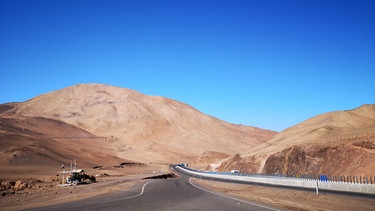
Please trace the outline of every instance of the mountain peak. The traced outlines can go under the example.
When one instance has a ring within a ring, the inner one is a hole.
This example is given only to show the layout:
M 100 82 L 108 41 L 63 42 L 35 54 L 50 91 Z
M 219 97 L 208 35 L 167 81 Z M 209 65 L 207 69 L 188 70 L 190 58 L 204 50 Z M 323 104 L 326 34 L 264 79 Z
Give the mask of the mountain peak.
M 79 84 L 41 95 L 27 101 L 19 103 L 8 114 L 15 116 L 41 117 L 55 119 L 81 128 L 97 136 L 110 138 L 112 146 L 118 150 L 118 156 L 144 162 L 164 162 L 181 157 L 192 160 L 206 151 L 215 151 L 230 154 L 239 153 L 272 137 L 276 132 L 248 126 L 239 127 L 202 113 L 188 105 L 168 98 L 156 96 L 148 96 L 133 90 L 101 84 Z M 143 152 L 151 153 L 155 156 L 146 156 Z

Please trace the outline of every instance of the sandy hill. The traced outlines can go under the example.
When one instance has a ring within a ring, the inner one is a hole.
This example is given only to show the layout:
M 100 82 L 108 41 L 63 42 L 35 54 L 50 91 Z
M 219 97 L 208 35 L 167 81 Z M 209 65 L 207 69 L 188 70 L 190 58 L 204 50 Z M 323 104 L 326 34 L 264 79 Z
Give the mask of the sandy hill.
M 79 159 L 80 165 L 89 166 L 94 166 L 100 163 L 103 165 L 117 165 L 124 160 L 112 155 L 115 152 L 102 146 L 104 140 L 86 131 L 58 120 L 54 120 L 41 117 L 0 117 L 0 149 L 1 154 L 0 165 L 0 175 L 3 177 L 18 175 L 20 176 L 25 174 L 40 175 L 48 174 L 52 175 L 56 173 L 62 163 L 68 164 L 73 159 Z M 45 166 L 41 169 L 37 166 Z
M 273 174 L 275 173 L 286 174 L 334 174 L 338 175 L 349 174 L 360 174 L 371 175 L 375 174 L 375 104 L 361 106 L 352 110 L 331 112 L 316 116 L 281 132 L 268 141 L 261 144 L 240 155 L 237 155 L 223 161 L 220 170 L 228 170 L 234 168 L 241 168 L 246 172 L 253 172 Z
M 234 125 L 204 114 L 186 104 L 163 97 L 150 96 L 128 89 L 99 84 L 80 84 L 39 96 L 24 102 L 3 104 L 0 108 L 2 122 L 0 130 L 2 137 L 1 143 L 5 143 L 4 139 L 11 140 L 16 136 L 22 140 L 17 146 L 13 146 L 11 141 L 7 142 L 8 147 L 24 147 L 28 145 L 34 147 L 32 153 L 38 153 L 47 155 L 58 161 L 70 157 L 69 152 L 59 145 L 48 147 L 51 143 L 68 144 L 74 143 L 74 147 L 83 149 L 76 152 L 88 152 L 81 159 L 89 158 L 100 149 L 106 149 L 102 153 L 104 157 L 110 155 L 139 162 L 150 163 L 201 162 L 205 165 L 215 159 L 222 159 L 224 155 L 230 155 L 244 152 L 244 150 L 260 144 L 274 136 L 276 132 L 248 126 Z M 88 138 L 85 143 L 81 145 L 82 138 L 73 139 L 69 141 L 60 137 L 71 138 L 82 136 L 95 138 Z M 24 133 L 30 132 L 35 133 L 31 142 Z M 5 156 L 12 156 L 8 152 Z M 59 155 L 54 157 L 52 154 Z

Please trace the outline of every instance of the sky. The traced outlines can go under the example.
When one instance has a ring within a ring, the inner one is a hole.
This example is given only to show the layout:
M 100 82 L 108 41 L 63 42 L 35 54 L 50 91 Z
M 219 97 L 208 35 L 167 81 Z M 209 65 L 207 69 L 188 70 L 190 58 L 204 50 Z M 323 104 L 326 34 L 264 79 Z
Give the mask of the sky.
M 202 112 L 228 122 L 280 131 L 320 114 L 333 111 L 353 109 L 362 105 L 375 103 L 375 0 L 336 1 L 330 0 L 229 0 L 225 1 L 195 0 L 113 0 L 109 1 L 91 0 L 0 0 L 0 103 L 24 101 L 45 93 L 82 83 L 99 83 L 132 89 L 148 95 L 164 96 L 190 105 Z

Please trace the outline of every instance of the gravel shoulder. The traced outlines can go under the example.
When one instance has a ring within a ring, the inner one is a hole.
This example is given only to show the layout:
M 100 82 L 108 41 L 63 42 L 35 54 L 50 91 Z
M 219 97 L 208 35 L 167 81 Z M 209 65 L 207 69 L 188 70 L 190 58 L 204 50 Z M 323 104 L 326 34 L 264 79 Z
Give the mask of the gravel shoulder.
M 266 204 L 277 207 L 285 208 L 285 210 L 341 210 L 339 211 L 348 210 L 359 210 L 364 211 L 369 210 L 375 210 L 375 197 L 357 196 L 352 196 L 328 193 L 320 193 L 317 195 L 315 191 L 294 190 L 274 187 L 243 184 L 231 183 L 208 180 L 204 180 L 195 178 L 194 183 L 212 191 L 238 198 L 255 202 Z
M 128 176 L 114 177 L 98 178 L 96 183 L 84 185 L 68 186 L 59 186 L 58 182 L 47 182 L 37 183 L 35 186 L 11 193 L 1 197 L 0 205 L 4 211 L 7 210 L 18 210 L 30 208 L 34 208 L 44 206 L 79 200 L 99 195 L 117 191 L 129 188 L 141 181 L 141 175 L 137 176 Z

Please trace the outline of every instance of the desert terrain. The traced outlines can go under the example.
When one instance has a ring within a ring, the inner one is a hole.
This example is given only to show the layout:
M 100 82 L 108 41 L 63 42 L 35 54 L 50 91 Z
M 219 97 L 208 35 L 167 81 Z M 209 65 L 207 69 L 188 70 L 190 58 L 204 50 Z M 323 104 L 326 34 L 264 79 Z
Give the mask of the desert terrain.
M 201 186 L 213 191 L 229 196 L 262 204 L 271 205 L 279 208 L 282 210 L 307 210 L 311 211 L 320 210 L 340 210 L 344 211 L 348 210 L 366 210 L 370 211 L 375 209 L 374 197 L 352 196 L 328 193 L 319 193 L 318 195 L 313 191 L 294 190 L 263 186 L 249 185 L 228 183 L 208 180 L 203 180 L 195 179 L 195 182 Z
M 274 136 L 276 132 L 249 126 L 236 125 L 228 123 L 202 113 L 187 104 L 163 97 L 145 95 L 136 91 L 112 86 L 97 84 L 81 84 L 45 94 L 24 102 L 3 104 L 0 117 L 13 120 L 21 118 L 25 119 L 35 117 L 63 122 L 101 138 L 103 142 L 100 147 L 113 151 L 111 155 L 144 163 L 154 163 L 187 162 L 191 163 L 206 152 L 212 152 L 232 154 L 240 153 L 269 139 Z M 72 138 L 64 142 L 75 142 L 82 137 L 68 132 L 63 132 L 65 137 Z M 38 128 L 34 126 L 31 130 L 37 132 Z M 51 125 L 56 123 L 50 120 Z M 23 126 L 20 126 L 21 131 Z
M 155 165 L 138 166 L 126 167 L 122 169 L 110 170 L 109 168 L 100 170 L 90 170 L 88 174 L 102 174 L 97 177 L 97 182 L 89 185 L 67 186 L 63 187 L 59 186 L 62 177 L 56 176 L 45 176 L 44 180 L 34 179 L 16 179 L 12 181 L 22 181 L 29 184 L 27 186 L 8 195 L 2 197 L 0 203 L 3 210 L 18 210 L 51 205 L 79 200 L 95 196 L 102 194 L 106 194 L 126 189 L 132 189 L 138 184 L 146 183 L 144 178 L 157 175 L 162 175 L 170 172 L 164 165 L 160 166 Z M 274 206 L 282 210 L 374 210 L 375 206 L 374 197 L 353 196 L 327 193 L 319 193 L 319 196 L 313 191 L 294 190 L 272 187 L 229 183 L 207 180 L 195 179 L 192 182 L 211 191 L 228 196 L 261 204 Z
M 279 133 L 270 130 L 249 126 L 231 124 L 200 112 L 187 104 L 163 97 L 155 96 L 148 96 L 133 90 L 101 84 L 81 84 L 44 94 L 23 102 L 7 103 L 0 105 L 0 175 L 2 194 L 1 206 L 10 210 L 27 208 L 57 203 L 66 200 L 75 200 L 116 190 L 119 186 L 124 187 L 131 187 L 146 176 L 169 173 L 168 164 L 187 163 L 193 168 L 226 171 L 237 168 L 242 172 L 255 173 L 297 175 L 319 175 L 317 174 L 375 176 L 375 105 L 364 105 L 353 110 L 332 112 L 316 116 Z M 254 186 L 242 186 L 234 193 L 228 184 L 214 184 L 208 181 L 199 183 L 211 188 L 217 187 L 219 191 L 265 203 L 270 196 L 277 206 L 288 208 L 314 210 L 314 204 L 325 203 L 327 199 L 323 197 L 313 199 L 313 204 L 306 202 L 306 206 L 299 204 L 288 202 L 288 198 L 300 199 L 305 194 L 289 190 L 278 190 L 289 197 L 278 198 L 274 188 Z M 68 169 L 73 160 L 77 160 L 77 168 L 84 169 L 87 174 L 96 176 L 98 182 L 89 185 L 69 187 L 56 187 L 62 180 L 60 172 L 62 163 Z M 345 204 L 346 198 L 341 198 L 329 206 L 320 208 L 330 210 L 341 204 Z M 247 196 L 249 191 L 257 193 L 258 197 Z M 364 202 L 368 208 L 375 204 Z M 363 200 L 355 197 L 354 201 Z
M 245 152 L 220 161 L 216 165 L 219 171 L 227 171 L 230 169 L 238 169 L 243 172 L 254 173 L 294 175 L 314 175 L 325 174 L 335 176 L 347 176 L 351 175 L 364 176 L 375 176 L 375 105 L 371 104 L 362 106 L 353 110 L 330 112 L 313 117 L 297 125 L 291 127 L 281 132 L 269 140 L 250 149 Z

